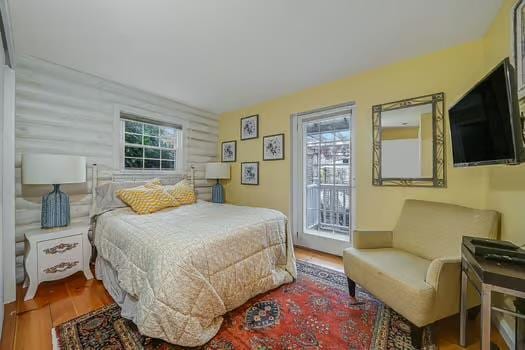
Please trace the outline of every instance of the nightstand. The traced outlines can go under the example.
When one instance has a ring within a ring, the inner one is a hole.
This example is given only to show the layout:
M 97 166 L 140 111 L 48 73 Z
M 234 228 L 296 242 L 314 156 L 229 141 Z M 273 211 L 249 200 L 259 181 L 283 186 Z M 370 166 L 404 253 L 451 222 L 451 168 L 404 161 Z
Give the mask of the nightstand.
M 33 298 L 40 282 L 57 280 L 67 277 L 79 271 L 83 271 L 86 279 L 92 279 L 93 276 L 89 266 L 91 254 L 91 245 L 88 238 L 89 224 L 73 224 L 69 226 L 51 229 L 37 229 L 28 231 L 25 235 L 26 240 L 25 255 L 24 260 L 25 264 L 26 276 L 24 283 L 24 287 L 28 287 L 24 300 L 28 300 Z

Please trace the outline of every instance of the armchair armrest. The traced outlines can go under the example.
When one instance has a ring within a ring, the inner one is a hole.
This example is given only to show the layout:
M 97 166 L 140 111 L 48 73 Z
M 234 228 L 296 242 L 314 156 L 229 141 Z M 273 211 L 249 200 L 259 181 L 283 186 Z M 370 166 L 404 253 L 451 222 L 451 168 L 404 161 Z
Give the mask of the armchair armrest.
M 461 267 L 461 258 L 457 257 L 441 257 L 433 260 L 429 266 L 427 272 L 425 281 L 430 285 L 436 289 L 443 283 L 451 276 L 454 278 L 454 283 L 458 282 L 460 278 L 455 278 L 457 277 Z
M 434 312 L 435 312 L 434 319 L 438 320 L 444 317 L 457 313 L 459 309 L 460 281 L 461 267 L 461 259 L 458 257 L 443 257 L 435 259 L 430 263 L 425 280 L 427 284 L 433 287 L 435 291 Z
M 393 236 L 392 231 L 374 231 L 354 230 L 352 234 L 352 244 L 354 248 L 361 249 L 391 248 L 392 244 Z

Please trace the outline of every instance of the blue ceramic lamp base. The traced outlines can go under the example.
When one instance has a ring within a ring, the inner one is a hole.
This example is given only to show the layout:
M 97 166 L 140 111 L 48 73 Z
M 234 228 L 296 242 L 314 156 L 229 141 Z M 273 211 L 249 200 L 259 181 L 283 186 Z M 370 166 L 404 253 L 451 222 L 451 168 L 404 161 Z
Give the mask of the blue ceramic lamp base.
M 67 226 L 70 222 L 70 207 L 69 196 L 60 190 L 60 185 L 54 184 L 54 190 L 41 198 L 42 199 L 41 228 L 50 228 Z
M 224 203 L 224 190 L 223 186 L 219 183 L 219 180 L 217 180 L 217 182 L 212 188 L 212 202 L 215 203 Z

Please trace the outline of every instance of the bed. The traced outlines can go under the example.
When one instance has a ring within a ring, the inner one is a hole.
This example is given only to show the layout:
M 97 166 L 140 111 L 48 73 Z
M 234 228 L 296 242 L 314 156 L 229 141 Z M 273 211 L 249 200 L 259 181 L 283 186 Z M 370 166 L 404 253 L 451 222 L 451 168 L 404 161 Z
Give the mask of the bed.
M 94 209 L 94 243 L 97 251 L 96 266 L 96 277 L 102 280 L 105 287 L 122 309 L 122 316 L 132 320 L 142 334 L 182 346 L 199 346 L 210 340 L 218 331 L 225 313 L 238 307 L 253 297 L 286 283 L 292 282 L 296 275 L 295 260 L 291 237 L 287 232 L 287 218 L 276 210 L 211 203 L 199 200 L 194 204 L 168 209 L 148 215 L 137 215 L 130 208 L 124 207 L 101 210 Z M 93 196 L 95 204 L 97 200 L 95 190 Z M 93 179 L 97 179 L 95 167 Z

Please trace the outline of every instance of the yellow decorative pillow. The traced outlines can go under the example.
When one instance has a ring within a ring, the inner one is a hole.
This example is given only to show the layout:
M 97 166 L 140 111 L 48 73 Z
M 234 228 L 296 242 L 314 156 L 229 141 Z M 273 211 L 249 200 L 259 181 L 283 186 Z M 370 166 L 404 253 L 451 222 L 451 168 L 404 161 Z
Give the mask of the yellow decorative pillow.
M 161 186 L 153 183 L 145 184 L 147 185 L 131 188 L 123 189 L 118 191 L 117 194 L 120 198 L 123 201 L 128 205 L 138 214 L 149 214 L 170 207 L 175 207 L 181 204 Z
M 196 202 L 196 197 L 192 184 L 187 180 L 183 180 L 174 185 L 170 185 L 164 186 L 165 190 L 177 200 L 181 204 L 192 204 Z
M 159 178 L 156 178 L 152 179 L 148 181 L 147 181 L 145 185 L 147 186 L 152 185 L 156 185 L 161 186 L 162 184 L 160 179 Z

